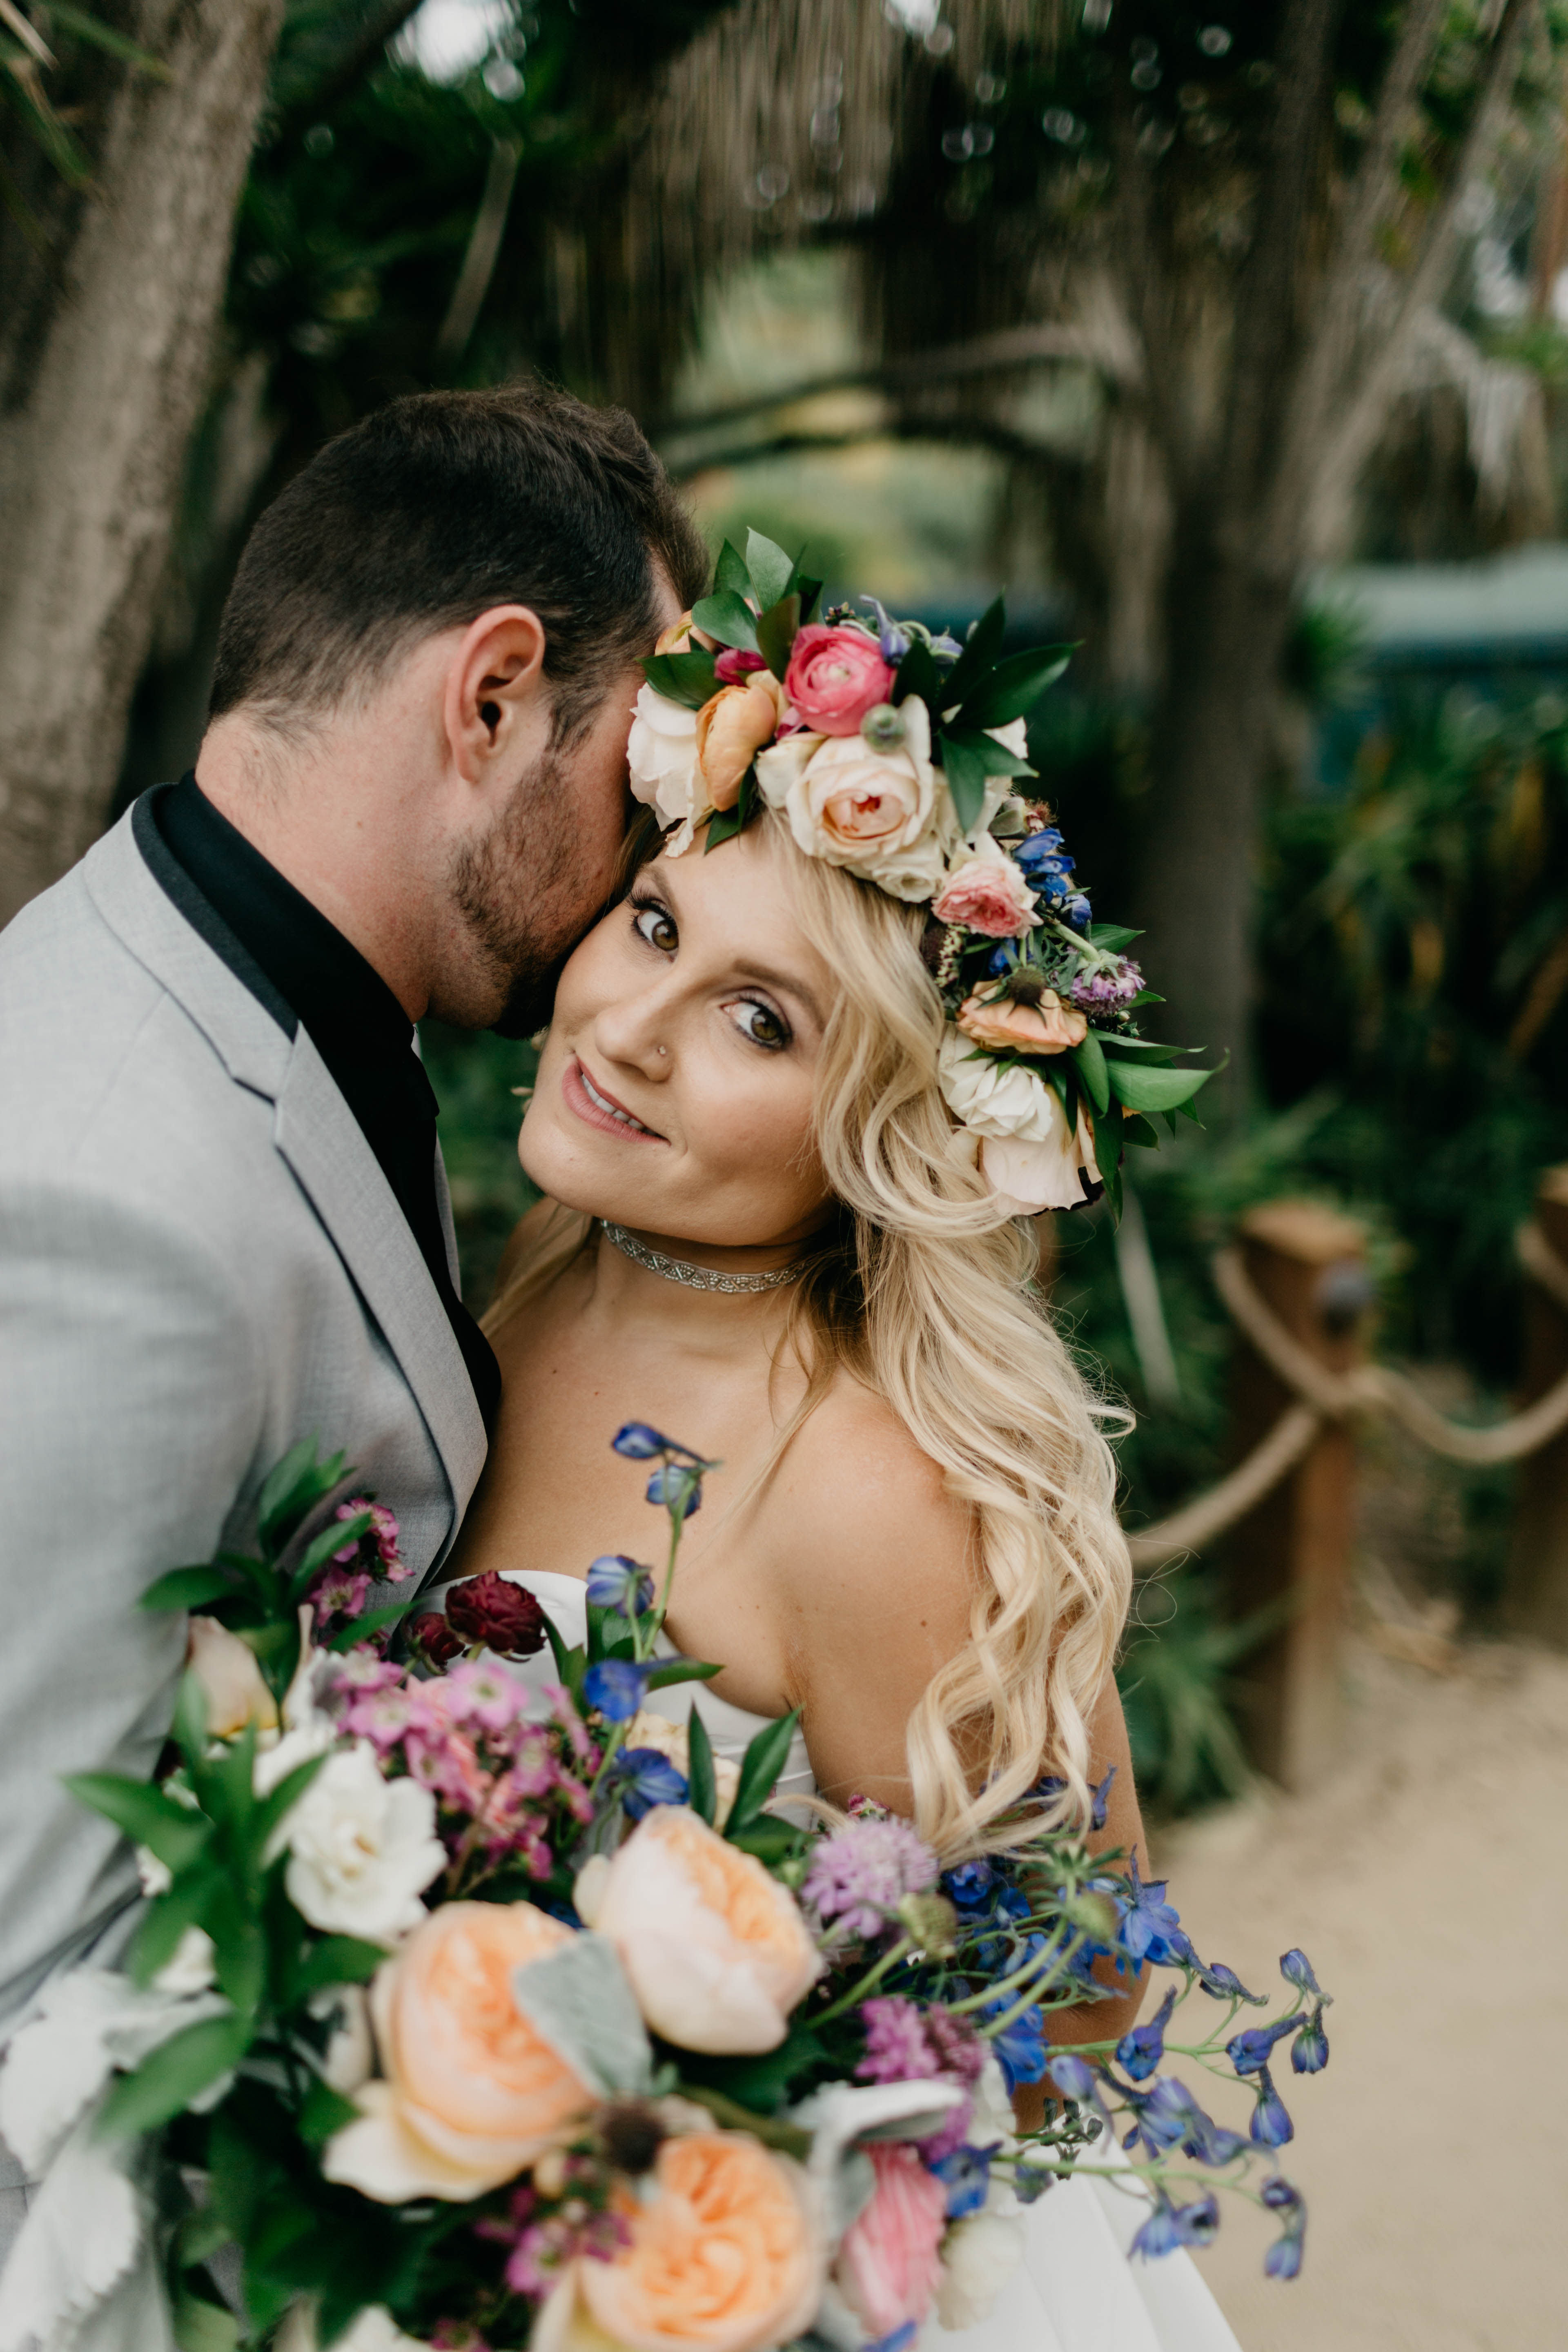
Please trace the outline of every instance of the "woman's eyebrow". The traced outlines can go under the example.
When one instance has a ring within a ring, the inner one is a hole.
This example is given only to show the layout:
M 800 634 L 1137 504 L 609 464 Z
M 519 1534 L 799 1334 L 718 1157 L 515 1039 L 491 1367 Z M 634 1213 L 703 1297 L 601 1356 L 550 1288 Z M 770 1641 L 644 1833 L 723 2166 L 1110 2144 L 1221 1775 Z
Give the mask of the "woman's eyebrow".
M 805 1005 L 819 1027 L 825 1025 L 822 1009 L 809 985 L 795 975 L 782 972 L 764 964 L 738 960 L 735 968 L 741 974 L 798 998 Z

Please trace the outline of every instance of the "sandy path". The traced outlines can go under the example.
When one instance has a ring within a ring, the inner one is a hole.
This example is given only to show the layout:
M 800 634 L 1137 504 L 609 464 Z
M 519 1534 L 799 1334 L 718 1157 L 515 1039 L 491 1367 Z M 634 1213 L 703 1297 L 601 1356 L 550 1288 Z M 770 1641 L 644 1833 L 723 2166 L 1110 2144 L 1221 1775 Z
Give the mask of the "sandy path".
M 1293 2284 L 1264 2278 L 1262 2218 L 1237 2202 L 1203 2266 L 1247 2352 L 1564 2352 L 1568 2345 L 1568 1661 L 1517 1652 L 1469 1651 L 1455 1676 L 1439 1681 L 1359 1649 L 1352 1659 L 1345 1768 L 1311 1797 L 1237 1807 L 1172 1835 L 1160 1860 L 1200 1951 L 1231 1964 L 1256 1989 L 1278 1983 L 1278 1954 L 1300 1942 L 1336 2002 L 1328 2018 L 1331 2066 L 1314 2080 L 1276 2075 L 1300 2130 L 1287 2167 L 1311 2200 L 1307 2266 Z

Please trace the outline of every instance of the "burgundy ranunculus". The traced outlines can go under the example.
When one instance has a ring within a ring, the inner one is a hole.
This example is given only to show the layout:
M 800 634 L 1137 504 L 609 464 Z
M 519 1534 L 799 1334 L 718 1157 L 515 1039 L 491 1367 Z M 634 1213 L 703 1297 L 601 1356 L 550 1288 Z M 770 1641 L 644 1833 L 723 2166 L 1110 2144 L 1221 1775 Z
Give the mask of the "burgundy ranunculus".
M 447 1621 L 467 1643 L 482 1643 L 499 1655 L 527 1656 L 542 1651 L 546 1638 L 544 1613 L 531 1592 L 491 1570 L 454 1586 L 447 1596 Z
M 414 1618 L 407 1623 L 406 1635 L 409 1645 L 435 1669 L 443 1669 L 464 1653 L 467 1643 L 441 1613 L 427 1611 Z

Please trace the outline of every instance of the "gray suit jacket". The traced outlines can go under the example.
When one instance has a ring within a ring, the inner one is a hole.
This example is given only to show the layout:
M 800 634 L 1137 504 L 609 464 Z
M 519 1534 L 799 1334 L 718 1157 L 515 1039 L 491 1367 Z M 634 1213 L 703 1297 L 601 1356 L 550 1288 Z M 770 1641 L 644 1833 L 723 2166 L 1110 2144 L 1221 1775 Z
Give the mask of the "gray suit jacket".
M 418 1247 L 371 1150 L 302 1026 L 292 1041 L 173 904 L 143 862 L 130 815 L 0 936 L 0 2042 L 48 1973 L 111 1938 L 137 1885 L 131 1851 L 112 1829 L 66 1796 L 59 1775 L 87 1769 L 149 1775 L 169 1727 L 184 1645 L 184 1619 L 139 1612 L 138 1596 L 161 1570 L 253 1543 L 258 1488 L 272 1464 L 302 1435 L 341 1449 L 402 1522 L 404 1558 L 426 1574 L 448 1549 L 485 1456 L 485 1434 L 464 1362 Z

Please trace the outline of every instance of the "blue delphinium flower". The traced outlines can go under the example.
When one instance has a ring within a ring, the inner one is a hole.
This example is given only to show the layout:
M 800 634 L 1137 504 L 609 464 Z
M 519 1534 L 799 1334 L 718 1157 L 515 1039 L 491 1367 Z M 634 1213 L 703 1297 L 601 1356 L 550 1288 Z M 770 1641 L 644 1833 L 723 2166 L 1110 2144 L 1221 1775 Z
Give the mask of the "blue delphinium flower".
M 654 1668 L 651 1663 L 609 1658 L 588 1667 L 583 1688 L 591 1706 L 612 1722 L 628 1721 L 638 1712 Z
M 1089 2099 L 1097 2095 L 1097 2077 L 1086 2061 L 1069 2053 L 1051 2056 L 1047 2063 L 1047 2073 L 1054 2086 L 1067 2096 L 1079 2099 Z
M 982 1858 L 964 1863 L 944 1874 L 942 1882 L 942 1890 L 953 1903 L 963 1910 L 985 1906 L 998 1875 L 990 1862 Z
M 1156 2071 L 1163 2055 L 1163 2036 L 1177 1999 L 1177 1988 L 1172 1985 L 1157 2014 L 1146 2023 L 1131 2029 L 1117 2045 L 1116 2057 L 1127 2074 L 1136 2081 L 1143 2081 Z
M 1305 2209 L 1299 2191 L 1286 2179 L 1277 2176 L 1263 2184 L 1260 2192 L 1262 2203 L 1283 2215 L 1282 2234 L 1268 2249 L 1265 2258 L 1265 2274 L 1285 2280 L 1295 2279 L 1301 2265 L 1306 2219 Z
M 920 2323 L 914 2319 L 903 2324 L 885 2337 L 868 2344 L 863 2348 L 863 2352 L 909 2352 L 920 2332 Z
M 651 1604 L 655 1584 L 650 1571 L 626 1555 L 609 1555 L 597 1558 L 588 1568 L 586 1582 L 587 1600 L 594 1606 L 618 1610 L 629 1616 L 642 1614 Z
M 1190 1957 L 1192 1948 L 1174 1908 L 1165 1902 L 1166 1882 L 1142 1883 L 1134 1854 L 1129 1859 L 1129 1875 L 1132 1892 L 1131 1899 L 1121 1898 L 1121 1917 L 1119 1938 L 1121 1948 L 1134 1962 L 1149 1959 L 1157 1965 L 1180 1965 Z
M 1271 2210 L 1291 2213 L 1303 2210 L 1303 2201 L 1298 2188 L 1281 2176 L 1276 2175 L 1262 2184 L 1259 2193 L 1262 2203 Z
M 895 665 L 908 652 L 910 641 L 908 634 L 896 626 L 879 600 L 868 595 L 862 595 L 859 601 L 872 607 L 877 616 L 879 646 L 884 661 Z
M 1088 929 L 1092 918 L 1091 901 L 1082 892 L 1077 892 L 1068 899 L 1064 911 L 1066 919 L 1072 928 L 1080 931 Z
M 1259 2069 L 1257 2086 L 1258 2096 L 1250 2126 L 1250 2137 L 1258 2145 L 1274 2148 L 1286 2144 L 1295 2136 L 1293 2124 L 1273 2084 L 1268 2066 Z
M 637 1822 L 658 1806 L 686 1804 L 689 1792 L 687 1777 L 658 1748 L 638 1747 L 623 1750 L 615 1761 L 615 1773 L 622 1784 L 621 1801 L 630 1818 Z
M 611 1442 L 612 1449 L 624 1457 L 636 1460 L 651 1459 L 671 1449 L 671 1443 L 647 1423 L 633 1422 L 621 1426 Z
M 1323 2003 L 1320 2000 L 1291 2046 L 1291 2063 L 1293 2070 L 1299 2074 L 1315 2073 L 1325 2069 L 1329 2057 L 1329 2046 L 1322 2021 Z
M 1237 1999 L 1250 2005 L 1260 2006 L 1267 2005 L 1267 1996 L 1252 1994 L 1228 1967 L 1221 1963 L 1205 1963 L 1194 1951 L 1191 1956 L 1191 1963 L 1202 1990 L 1216 2000 Z
M 1046 2074 L 1047 2050 L 1043 2012 L 1037 2006 L 1032 2006 L 1012 2019 L 1001 2032 L 989 2038 L 1010 2094 L 1021 2084 L 1040 2082 Z M 1002 1996 L 985 2005 L 983 2014 L 988 2019 L 1005 2013 L 1012 2003 L 1012 1995 Z
M 1002 2144 L 998 2142 L 981 2148 L 964 2144 L 930 2168 L 947 2189 L 947 2217 L 952 2221 L 977 2211 L 984 2205 L 989 2190 L 991 2160 Z
M 992 977 L 1003 977 L 1015 968 L 1017 959 L 1010 942 L 1004 942 L 993 950 L 986 963 L 987 974 Z
M 1213 2242 L 1219 2225 L 1218 2204 L 1212 2194 L 1206 2194 L 1178 2208 L 1161 2195 L 1154 2210 L 1135 2235 L 1129 2252 L 1148 2258 L 1158 2258 L 1185 2246 L 1205 2246 Z
M 701 1478 L 693 1467 L 666 1462 L 651 1474 L 646 1492 L 646 1499 L 651 1504 L 667 1509 L 682 1519 L 689 1517 L 701 1507 Z
M 1297 2029 L 1300 2020 L 1298 2015 L 1290 2015 L 1257 2028 L 1245 2030 L 1232 2038 L 1226 2045 L 1226 2053 L 1238 2076 L 1259 2073 L 1266 2068 L 1277 2042 Z
M 1226 2126 L 1219 2126 L 1196 2103 L 1186 2140 L 1184 2144 L 1188 2153 L 1205 2165 L 1217 2168 L 1228 2165 L 1247 2149 L 1248 2142 L 1244 2136 Z
M 1106 1823 L 1110 1791 L 1115 1780 L 1118 1768 L 1111 1766 L 1100 1783 L 1091 1786 L 1089 1792 L 1090 1801 L 1089 1826 L 1096 1831 L 1103 1829 Z M 1068 1783 L 1062 1776 L 1051 1774 L 1043 1777 L 1030 1792 L 1031 1797 L 1042 1805 L 1052 1803 L 1065 1792 Z
M 1282 1976 L 1294 1987 L 1321 2000 L 1326 1999 L 1305 1953 L 1296 1947 L 1281 1957 L 1279 1965 Z
M 1283 2280 L 1292 2280 L 1299 2275 L 1301 2265 L 1303 2247 L 1303 2232 L 1297 2231 L 1284 2233 L 1271 2244 L 1266 2252 L 1264 2265 L 1266 2275 Z
M 1016 860 L 1027 874 L 1051 858 L 1059 860 L 1058 870 L 1069 871 L 1073 861 L 1068 857 L 1063 858 L 1063 835 L 1058 827 L 1046 827 L 1026 836 L 1014 853 Z

